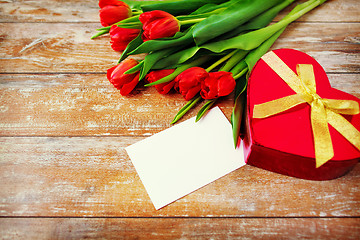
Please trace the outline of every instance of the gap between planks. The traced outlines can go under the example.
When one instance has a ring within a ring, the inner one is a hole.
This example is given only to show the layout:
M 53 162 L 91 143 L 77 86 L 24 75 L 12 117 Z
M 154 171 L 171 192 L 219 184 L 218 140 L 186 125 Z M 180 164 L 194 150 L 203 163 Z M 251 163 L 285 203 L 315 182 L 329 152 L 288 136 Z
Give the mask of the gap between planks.
M 120 217 L 114 216 L 0 216 L 0 219 L 71 219 L 69 218 L 78 219 L 360 219 L 360 216 L 328 216 L 324 217 L 320 216 L 152 216 L 148 217 L 144 216 L 124 216 Z

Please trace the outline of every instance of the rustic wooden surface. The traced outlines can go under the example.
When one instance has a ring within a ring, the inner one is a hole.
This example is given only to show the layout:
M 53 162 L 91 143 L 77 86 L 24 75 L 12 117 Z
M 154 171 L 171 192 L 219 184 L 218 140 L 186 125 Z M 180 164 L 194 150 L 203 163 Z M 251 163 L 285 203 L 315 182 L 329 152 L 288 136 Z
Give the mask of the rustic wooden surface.
M 105 75 L 106 69 L 115 64 L 120 54 L 111 50 L 107 36 L 89 40 L 95 29 L 99 27 L 97 1 L 27 0 L 0 0 L 0 224 L 0 239 L 80 239 L 84 238 L 161 239 L 360 239 L 360 165 L 341 179 L 319 182 L 296 179 L 248 166 L 243 167 L 160 210 L 155 210 L 124 148 L 129 145 L 170 127 L 170 121 L 185 101 L 177 95 L 161 96 L 152 88 L 139 87 L 130 97 L 123 97 L 108 82 Z M 330 0 L 289 26 L 272 48 L 293 48 L 304 51 L 317 59 L 326 71 L 333 87 L 360 97 L 360 44 L 360 4 L 358 0 Z M 220 101 L 219 105 L 227 117 L 231 115 L 232 101 L 230 97 Z M 195 114 L 198 108 L 189 114 L 187 118 Z M 287 8 L 276 20 L 291 9 Z

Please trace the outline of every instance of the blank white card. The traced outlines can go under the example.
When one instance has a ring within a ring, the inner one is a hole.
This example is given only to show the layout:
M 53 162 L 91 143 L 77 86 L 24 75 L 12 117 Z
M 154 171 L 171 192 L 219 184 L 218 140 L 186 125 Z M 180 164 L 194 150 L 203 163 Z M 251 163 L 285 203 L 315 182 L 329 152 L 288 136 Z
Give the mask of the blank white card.
M 195 118 L 192 118 L 127 147 L 126 150 L 148 194 L 156 209 L 159 209 L 237 169 L 245 164 L 242 146 L 236 149 L 234 148 L 231 125 L 219 108 L 215 107 L 210 111 L 199 122 L 195 123 Z

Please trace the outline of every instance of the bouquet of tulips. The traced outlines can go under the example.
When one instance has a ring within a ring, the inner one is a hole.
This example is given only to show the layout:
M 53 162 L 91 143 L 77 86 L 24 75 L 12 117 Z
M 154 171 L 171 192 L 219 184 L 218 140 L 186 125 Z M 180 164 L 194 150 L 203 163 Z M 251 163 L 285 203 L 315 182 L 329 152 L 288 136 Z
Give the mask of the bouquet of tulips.
M 172 123 L 177 121 L 190 109 L 201 100 L 206 100 L 196 116 L 196 122 L 215 104 L 218 99 L 234 92 L 235 100 L 231 120 L 235 146 L 237 146 L 240 133 L 241 121 L 244 105 L 244 91 L 247 85 L 247 75 L 255 64 L 268 50 L 289 24 L 311 10 L 325 2 L 327 0 L 309 0 L 294 7 L 291 12 L 278 22 L 270 24 L 278 13 L 295 0 L 167 0 L 161 1 L 99 0 L 100 18 L 102 26 L 92 38 L 109 33 L 111 46 L 115 51 L 123 51 L 118 64 L 107 71 L 107 78 L 122 95 L 128 95 L 141 80 L 147 81 L 145 86 L 154 86 L 160 94 L 165 94 L 174 89 L 182 95 L 187 102 L 175 117 Z M 130 55 L 135 55 L 146 52 L 145 58 L 140 62 L 132 59 Z

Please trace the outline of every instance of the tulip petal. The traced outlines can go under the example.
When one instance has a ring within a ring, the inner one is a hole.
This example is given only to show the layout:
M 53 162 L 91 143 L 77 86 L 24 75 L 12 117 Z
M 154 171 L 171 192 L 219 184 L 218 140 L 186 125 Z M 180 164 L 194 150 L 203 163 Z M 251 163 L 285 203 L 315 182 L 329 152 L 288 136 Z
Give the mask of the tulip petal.
M 153 11 L 145 12 L 140 15 L 139 18 L 140 22 L 144 24 L 148 23 L 149 22 L 153 21 L 157 19 L 171 17 L 173 17 L 174 16 L 164 11 L 159 10 L 155 10 Z
M 202 83 L 200 95 L 205 99 L 214 99 L 223 96 L 229 95 L 234 89 L 236 85 L 235 79 L 232 77 L 232 73 L 223 71 L 218 71 L 220 72 L 213 72 L 209 73 L 209 77 L 205 79 Z
M 111 40 L 110 41 L 112 49 L 116 51 L 123 51 L 131 41 L 137 37 L 140 31 L 139 29 L 133 29 L 121 28 L 115 25 L 113 25 L 110 29 L 110 36 Z
M 115 23 L 125 19 L 131 16 L 131 9 L 130 9 L 127 7 L 122 6 L 118 6 L 108 5 L 99 10 L 100 21 L 102 26 L 107 27 L 105 26 L 109 26 Z
M 197 94 L 200 92 L 202 83 L 208 76 L 208 74 L 205 69 L 204 69 L 200 67 L 192 67 L 184 71 L 176 77 L 175 82 L 175 88 L 186 100 L 190 100 L 192 98 Z
M 175 69 L 162 69 L 164 70 L 159 70 L 153 71 L 146 75 L 146 76 L 145 80 L 149 83 L 155 82 L 160 79 L 169 75 L 175 71 Z M 174 81 L 170 81 L 172 82 L 168 82 L 155 85 L 155 87 L 160 94 L 166 94 L 174 87 L 175 83 Z
M 163 11 L 158 10 L 154 10 L 154 11 L 142 13 L 139 17 L 139 19 L 143 25 L 143 29 L 144 31 L 142 39 L 145 41 L 161 38 L 174 36 L 176 33 L 180 31 L 180 25 L 178 21 L 175 17 L 168 13 Z
M 99 7 L 102 8 L 109 5 L 118 6 L 125 6 L 129 8 L 129 6 L 125 3 L 121 1 L 117 0 L 99 0 Z
M 127 83 L 124 84 L 120 90 L 120 94 L 124 96 L 128 95 L 131 91 L 135 88 L 139 81 L 139 72 L 132 80 Z
M 161 18 L 163 19 L 159 19 L 152 22 L 148 25 L 148 34 L 147 34 L 149 39 L 156 39 L 175 36 L 174 35 L 180 30 L 180 26 L 176 20 L 175 22 L 173 18 Z
M 139 80 L 139 74 L 138 72 L 131 74 L 124 74 L 126 71 L 132 68 L 138 64 L 139 63 L 135 60 L 131 59 L 126 59 L 128 60 L 125 60 L 119 64 L 109 69 L 108 68 L 107 77 L 111 84 L 112 83 L 115 88 L 119 89 L 121 94 L 123 95 L 127 95 L 129 93 L 134 89 L 137 84 Z

